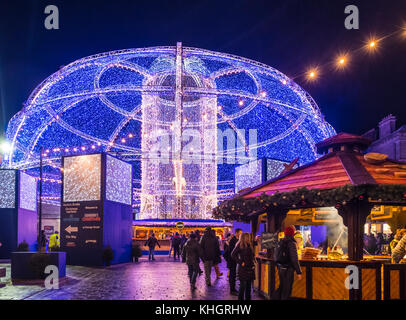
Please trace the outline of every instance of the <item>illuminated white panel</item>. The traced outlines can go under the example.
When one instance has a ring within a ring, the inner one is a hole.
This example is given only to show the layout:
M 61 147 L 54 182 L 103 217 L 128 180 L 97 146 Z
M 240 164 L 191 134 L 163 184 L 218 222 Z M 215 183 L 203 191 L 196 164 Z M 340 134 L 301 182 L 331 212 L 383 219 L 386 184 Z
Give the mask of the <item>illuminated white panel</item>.
M 35 211 L 37 210 L 37 186 L 36 179 L 33 177 L 29 175 L 22 172 L 20 174 L 20 208 Z
M 87 201 L 93 201 L 100 200 L 101 188 L 101 154 L 94 154 L 92 155 L 88 155 L 64 158 L 64 171 L 63 192 L 64 202 Z
M 107 156 L 106 163 L 106 196 L 107 200 L 113 201 L 125 204 L 132 205 L 132 165 L 122 161 L 110 156 Z
M 266 180 L 269 180 L 276 177 L 280 175 L 281 173 L 285 168 L 284 164 L 289 164 L 288 162 L 277 160 L 271 159 L 267 159 L 267 176 Z M 296 165 L 292 168 L 294 169 L 298 166 Z
M 15 191 L 16 193 L 15 186 L 16 172 L 13 170 L 0 170 L 0 208 L 15 208 Z
M 243 189 L 256 186 L 263 182 L 262 177 L 262 159 L 253 161 L 243 165 L 236 167 L 235 172 L 235 191 L 236 193 Z

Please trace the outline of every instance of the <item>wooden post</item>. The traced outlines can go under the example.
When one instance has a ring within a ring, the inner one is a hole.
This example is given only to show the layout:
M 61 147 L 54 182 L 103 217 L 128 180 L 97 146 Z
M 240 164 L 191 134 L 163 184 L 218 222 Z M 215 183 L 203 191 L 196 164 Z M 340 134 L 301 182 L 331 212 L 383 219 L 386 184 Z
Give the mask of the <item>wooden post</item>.
M 343 217 L 344 226 L 345 224 L 348 228 L 348 256 L 349 260 L 355 261 L 359 261 L 363 259 L 363 249 L 364 245 L 363 243 L 364 227 L 366 220 L 367 216 L 369 215 L 373 205 L 365 201 L 356 200 L 352 203 L 341 207 L 338 209 L 338 213 Z
M 251 223 L 251 231 L 252 241 L 254 241 L 258 230 L 258 223 L 259 219 L 258 216 L 256 216 L 252 218 Z
M 267 214 L 267 221 L 266 230 L 268 233 L 272 233 L 274 234 L 280 232 L 281 230 L 282 223 L 285 218 L 287 214 L 288 210 L 272 210 L 274 211 L 269 211 Z M 273 250 L 268 248 L 267 253 L 267 257 L 272 259 L 273 255 Z
M 274 215 L 270 212 L 268 212 L 266 217 L 267 219 L 266 228 L 266 232 L 271 233 L 275 233 L 275 219 Z
M 281 228 L 283 220 L 285 219 L 288 212 L 288 210 L 274 210 L 267 213 L 267 232 L 275 233 L 281 231 Z

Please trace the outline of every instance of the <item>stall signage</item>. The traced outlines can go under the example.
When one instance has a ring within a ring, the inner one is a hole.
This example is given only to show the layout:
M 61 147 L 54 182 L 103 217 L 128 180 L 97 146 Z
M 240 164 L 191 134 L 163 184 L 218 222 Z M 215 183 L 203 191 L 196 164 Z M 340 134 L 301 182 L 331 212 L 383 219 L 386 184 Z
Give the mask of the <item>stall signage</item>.
M 177 223 L 176 221 L 176 228 L 181 229 L 185 228 L 184 227 L 184 223 L 182 221 L 178 221 Z
M 400 210 L 400 207 L 395 207 L 385 206 L 381 205 L 381 206 L 376 205 L 371 209 L 371 213 L 370 216 L 371 220 L 389 219 L 392 218 L 393 214 L 393 210 L 394 211 Z

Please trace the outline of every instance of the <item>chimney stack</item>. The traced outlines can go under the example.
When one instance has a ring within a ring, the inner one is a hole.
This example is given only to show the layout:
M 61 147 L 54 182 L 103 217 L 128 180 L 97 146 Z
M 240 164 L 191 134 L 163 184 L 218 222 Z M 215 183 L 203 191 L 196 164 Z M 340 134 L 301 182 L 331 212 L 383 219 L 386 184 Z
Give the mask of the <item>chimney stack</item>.
M 396 127 L 396 117 L 391 114 L 383 118 L 379 123 L 379 137 L 380 139 L 390 135 L 391 133 L 395 131 Z

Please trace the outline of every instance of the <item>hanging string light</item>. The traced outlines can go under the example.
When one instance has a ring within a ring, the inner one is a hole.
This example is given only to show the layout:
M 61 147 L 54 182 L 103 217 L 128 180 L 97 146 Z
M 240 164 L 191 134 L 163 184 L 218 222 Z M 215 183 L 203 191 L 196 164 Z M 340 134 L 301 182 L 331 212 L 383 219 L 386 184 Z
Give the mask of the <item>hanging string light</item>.
M 303 76 L 307 81 L 313 81 L 319 78 L 320 70 L 329 67 L 333 67 L 337 70 L 343 69 L 348 66 L 348 62 L 350 55 L 354 57 L 355 55 L 363 50 L 369 53 L 373 53 L 377 51 L 380 47 L 382 41 L 396 36 L 406 38 L 406 23 L 404 26 L 397 30 L 389 34 L 380 37 L 372 36 L 369 37 L 362 47 L 349 51 L 344 54 L 339 54 L 335 61 L 328 61 L 325 63 L 318 66 L 317 71 L 316 68 L 311 68 L 307 71 L 296 75 L 290 78 L 293 80 Z
M 316 67 L 317 68 L 312 68 L 307 71 L 307 80 L 309 81 L 313 81 L 318 78 L 319 72 L 318 73 L 318 68 Z

